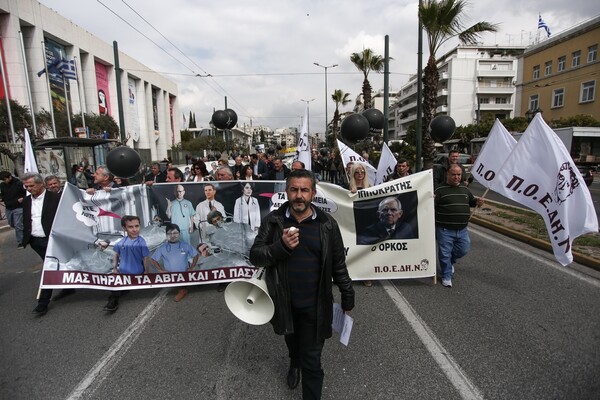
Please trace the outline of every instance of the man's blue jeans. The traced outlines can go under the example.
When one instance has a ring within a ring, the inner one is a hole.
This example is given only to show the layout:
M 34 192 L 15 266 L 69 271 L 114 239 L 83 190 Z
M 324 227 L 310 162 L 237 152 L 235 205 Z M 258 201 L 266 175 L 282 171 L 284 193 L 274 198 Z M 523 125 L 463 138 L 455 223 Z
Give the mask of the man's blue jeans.
M 21 244 L 23 240 L 23 232 L 24 228 L 23 223 L 23 208 L 17 208 L 13 210 L 6 209 L 6 214 L 8 222 L 11 227 L 15 229 L 15 233 L 18 244 Z
M 438 259 L 441 269 L 441 274 L 442 280 L 452 280 L 452 267 L 457 260 L 467 254 L 470 249 L 470 240 L 466 226 L 464 229 L 456 230 L 449 229 L 436 226 L 436 237 L 438 252 Z

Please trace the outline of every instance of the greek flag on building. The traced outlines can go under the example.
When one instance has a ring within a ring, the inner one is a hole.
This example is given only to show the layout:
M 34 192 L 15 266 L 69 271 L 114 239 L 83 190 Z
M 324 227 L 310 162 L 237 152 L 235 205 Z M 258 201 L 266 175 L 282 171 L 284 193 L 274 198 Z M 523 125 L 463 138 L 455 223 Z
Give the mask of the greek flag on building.
M 545 29 L 548 38 L 551 34 L 549 27 L 548 26 L 542 18 L 540 13 L 539 15 L 538 22 L 538 29 Z

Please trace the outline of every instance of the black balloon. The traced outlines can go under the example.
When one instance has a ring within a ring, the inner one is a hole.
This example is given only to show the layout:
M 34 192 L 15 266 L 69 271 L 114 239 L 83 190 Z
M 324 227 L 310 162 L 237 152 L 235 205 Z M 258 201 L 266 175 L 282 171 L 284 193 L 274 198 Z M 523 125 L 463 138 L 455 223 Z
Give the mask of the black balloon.
M 222 110 L 218 110 L 213 113 L 212 117 L 212 121 L 214 126 L 219 129 L 228 129 L 229 123 L 230 125 L 230 117 L 228 113 L 226 111 Z
M 274 155 L 276 152 L 276 151 L 273 147 L 269 147 L 266 151 L 266 153 L 270 155 Z
M 139 170 L 141 163 L 141 156 L 133 149 L 126 146 L 123 146 L 112 149 L 108 154 L 106 158 L 106 165 L 109 171 L 115 176 L 123 178 L 129 178 L 134 176 Z
M 363 111 L 362 115 L 368 120 L 369 124 L 369 128 L 370 132 L 375 133 L 379 133 L 384 127 L 384 114 L 380 110 L 373 108 Z
M 238 117 L 235 111 L 231 109 L 225 109 L 224 111 L 227 113 L 230 119 L 227 125 L 227 129 L 231 129 L 232 128 L 237 124 L 238 118 Z
M 451 138 L 454 133 L 456 128 L 455 121 L 450 117 L 446 115 L 439 115 L 432 119 L 430 123 L 429 129 L 431 138 L 436 142 L 441 143 Z
M 349 142 L 355 142 L 364 139 L 368 136 L 369 132 L 369 121 L 363 115 L 359 114 L 351 114 L 343 119 L 341 126 L 341 134 L 343 139 Z

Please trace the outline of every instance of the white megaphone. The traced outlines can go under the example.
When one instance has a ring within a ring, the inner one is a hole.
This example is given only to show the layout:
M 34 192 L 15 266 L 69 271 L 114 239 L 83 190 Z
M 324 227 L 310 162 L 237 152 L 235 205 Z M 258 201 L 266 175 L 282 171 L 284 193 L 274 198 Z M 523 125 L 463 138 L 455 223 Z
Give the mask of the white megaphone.
M 264 268 L 259 268 L 249 280 L 235 281 L 229 284 L 225 291 L 225 300 L 228 307 L 233 314 L 242 321 L 252 325 L 262 325 L 270 321 L 274 313 L 274 304 L 268 293 L 268 289 L 264 277 Z

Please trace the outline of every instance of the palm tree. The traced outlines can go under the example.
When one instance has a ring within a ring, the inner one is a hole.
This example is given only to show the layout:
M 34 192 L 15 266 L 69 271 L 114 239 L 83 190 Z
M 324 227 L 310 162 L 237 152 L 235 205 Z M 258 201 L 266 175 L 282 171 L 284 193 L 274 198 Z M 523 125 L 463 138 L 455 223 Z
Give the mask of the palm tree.
M 332 122 L 332 132 L 337 138 L 338 125 L 340 121 L 340 117 L 339 108 L 340 104 L 344 106 L 351 102 L 350 98 L 350 93 L 347 93 L 340 89 L 336 89 L 331 96 L 332 100 L 334 101 L 336 106 Z
M 423 127 L 428 127 L 435 113 L 439 75 L 437 67 L 436 53 L 444 43 L 457 36 L 461 44 L 474 45 L 482 32 L 497 32 L 498 26 L 481 20 L 465 30 L 461 20 L 468 2 L 467 0 L 423 0 L 419 8 L 419 14 L 422 25 L 428 37 L 429 59 L 424 70 L 423 87 Z M 427 133 L 423 141 L 423 157 L 425 161 L 432 161 L 435 152 L 434 143 Z
M 368 76 L 371 71 L 382 72 L 384 67 L 384 57 L 379 55 L 374 54 L 373 50 L 369 49 L 363 49 L 363 51 L 359 53 L 352 53 L 350 59 L 353 64 L 363 73 L 364 79 L 362 87 L 363 100 L 364 104 L 364 109 L 368 109 L 371 108 L 371 96 L 372 88 L 368 80 Z

